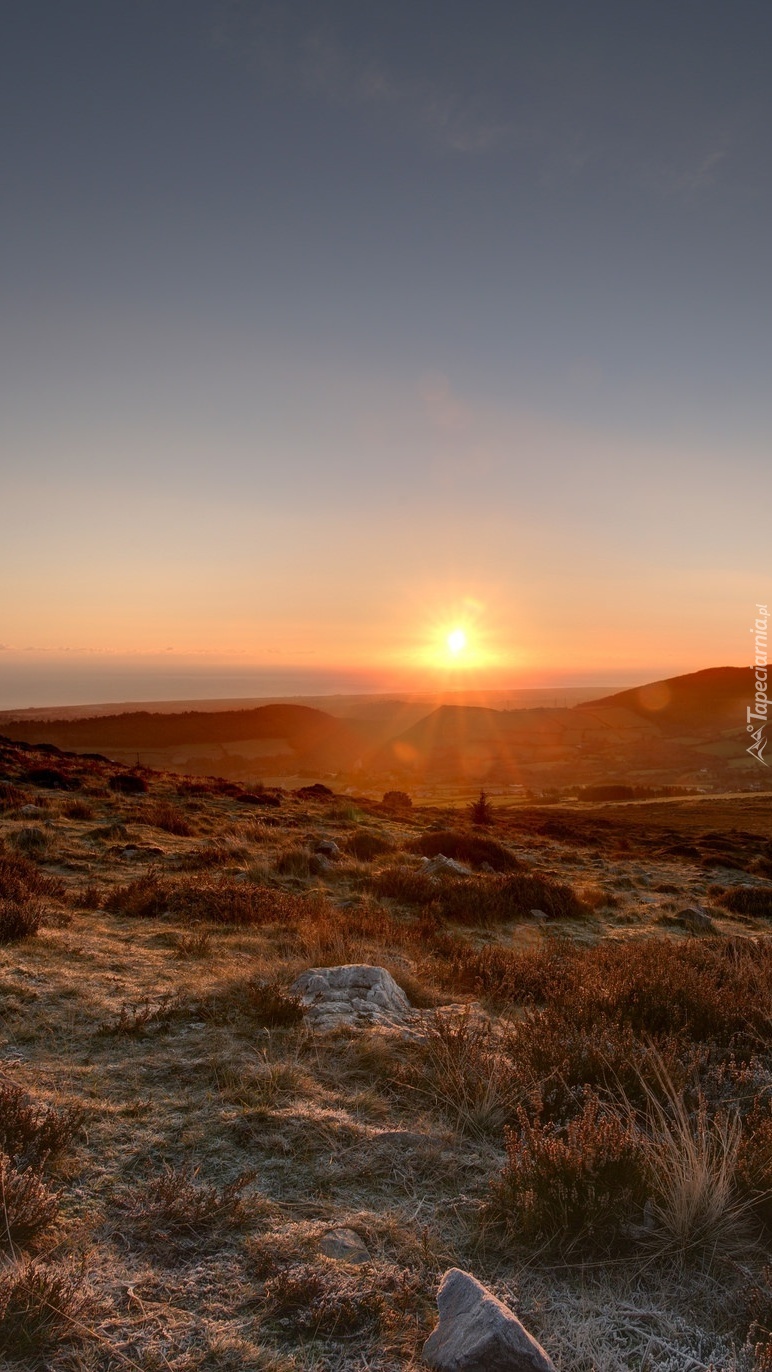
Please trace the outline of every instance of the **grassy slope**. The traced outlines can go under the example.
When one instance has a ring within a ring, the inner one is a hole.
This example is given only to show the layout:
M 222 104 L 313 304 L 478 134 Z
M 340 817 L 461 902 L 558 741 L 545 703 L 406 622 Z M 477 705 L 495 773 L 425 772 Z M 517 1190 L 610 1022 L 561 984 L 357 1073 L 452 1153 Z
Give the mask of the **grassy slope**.
M 86 1274 L 87 1304 L 26 1359 L 9 1314 L 0 1326 L 9 1366 L 87 1368 L 391 1369 L 412 1367 L 433 1321 L 436 1281 L 449 1264 L 466 1266 L 510 1298 L 565 1372 L 619 1372 L 628 1367 L 732 1366 L 748 1327 L 763 1258 L 751 1244 L 692 1264 L 642 1256 L 629 1234 L 611 1261 L 581 1246 L 546 1250 L 541 1239 L 524 1246 L 488 1204 L 506 1161 L 503 1130 L 525 1097 L 524 1052 L 505 1037 L 516 1006 L 491 998 L 492 1030 L 476 1019 L 417 1042 L 379 1031 L 341 1031 L 332 1045 L 298 1024 L 266 1025 L 254 980 L 286 989 L 300 969 L 322 963 L 372 961 L 388 967 L 423 1007 L 475 1001 L 474 956 L 487 948 L 542 957 L 568 936 L 581 950 L 653 940 L 690 950 L 698 941 L 671 921 L 685 904 L 712 902 L 718 940 L 766 937 L 767 920 L 729 916 L 710 887 L 764 884 L 765 843 L 742 810 L 721 812 L 723 839 L 695 837 L 692 807 L 669 804 L 666 827 L 621 809 L 500 812 L 494 835 L 531 873 L 572 886 L 585 910 L 581 919 L 540 923 L 523 914 L 480 928 L 474 917 L 476 895 L 508 879 L 483 873 L 460 889 L 472 913 L 449 925 L 441 910 L 374 895 L 383 871 L 415 872 L 420 834 L 459 819 L 429 808 L 399 816 L 371 804 L 285 797 L 279 810 L 261 811 L 226 793 L 178 794 L 179 777 L 150 775 L 148 795 L 127 798 L 107 789 L 110 768 L 7 751 L 3 770 L 12 781 L 0 819 L 5 854 L 26 854 L 37 871 L 62 883 L 38 898 L 44 920 L 36 936 L 0 947 L 1 1074 L 47 1108 L 82 1107 L 84 1125 L 66 1150 L 42 1163 L 42 1176 L 62 1191 L 60 1217 L 26 1246 L 46 1269 Z M 131 882 L 149 871 L 164 909 L 171 891 L 199 892 L 209 919 L 187 914 L 131 915 Z M 355 1227 L 373 1258 L 361 1272 L 324 1257 L 318 1243 L 326 1229 Z M 26 767 L 52 763 L 82 775 L 78 792 L 43 791 L 22 780 Z M 264 891 L 258 924 L 219 923 L 225 892 Z M 345 855 L 320 875 L 309 872 L 309 853 L 322 837 L 334 838 Z M 364 831 L 391 846 L 369 862 L 348 854 Z M 684 841 L 678 814 L 686 815 L 691 855 L 669 851 Z M 222 1190 L 251 1172 L 238 1204 Z M 766 1049 L 752 1069 L 763 1074 Z

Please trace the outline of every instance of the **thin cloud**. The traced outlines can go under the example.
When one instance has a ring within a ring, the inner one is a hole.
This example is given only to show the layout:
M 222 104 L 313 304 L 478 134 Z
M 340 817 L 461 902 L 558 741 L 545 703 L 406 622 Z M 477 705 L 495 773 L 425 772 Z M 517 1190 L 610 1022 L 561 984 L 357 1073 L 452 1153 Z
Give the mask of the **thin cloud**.
M 674 164 L 661 168 L 656 178 L 660 188 L 666 193 L 687 201 L 696 198 L 715 186 L 721 174 L 722 165 L 730 154 L 733 140 L 728 132 L 723 132 L 705 151 L 690 159 L 688 165 L 680 165 Z
M 244 56 L 262 80 L 283 90 L 298 91 L 343 107 L 380 111 L 405 130 L 443 148 L 461 153 L 480 153 L 516 136 L 514 126 L 491 110 L 486 95 L 465 96 L 427 80 L 399 77 L 378 60 L 345 45 L 330 29 L 304 27 L 278 7 L 265 7 L 250 15 L 240 4 L 224 13 L 212 36 L 216 44 Z

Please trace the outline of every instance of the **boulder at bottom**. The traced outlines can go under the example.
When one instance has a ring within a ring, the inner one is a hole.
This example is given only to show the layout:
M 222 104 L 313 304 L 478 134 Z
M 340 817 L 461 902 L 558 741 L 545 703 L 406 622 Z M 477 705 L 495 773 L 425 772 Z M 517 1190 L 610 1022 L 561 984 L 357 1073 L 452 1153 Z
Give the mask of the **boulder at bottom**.
M 544 1350 L 509 1309 L 470 1274 L 454 1268 L 444 1273 L 437 1296 L 439 1322 L 422 1349 L 424 1361 L 438 1372 L 556 1372 L 554 1365 Z

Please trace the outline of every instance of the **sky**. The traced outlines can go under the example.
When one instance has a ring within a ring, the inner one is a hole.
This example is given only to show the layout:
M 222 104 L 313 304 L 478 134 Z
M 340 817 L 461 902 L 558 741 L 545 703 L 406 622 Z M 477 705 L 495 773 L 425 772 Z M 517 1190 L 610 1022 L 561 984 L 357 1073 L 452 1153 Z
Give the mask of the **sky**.
M 772 6 L 748 0 L 329 0 L 29 0 L 5 7 L 0 24 L 0 582 L 0 706 L 455 684 L 625 684 L 750 659 L 748 627 L 770 595 L 772 224 Z

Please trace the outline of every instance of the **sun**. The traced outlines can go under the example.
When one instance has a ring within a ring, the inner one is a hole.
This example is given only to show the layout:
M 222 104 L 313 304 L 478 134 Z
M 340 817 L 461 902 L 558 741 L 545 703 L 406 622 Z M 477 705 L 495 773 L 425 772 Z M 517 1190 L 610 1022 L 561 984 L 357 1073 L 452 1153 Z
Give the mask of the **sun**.
M 455 657 L 459 656 L 467 646 L 467 636 L 464 630 L 459 627 L 455 627 L 447 636 L 446 642 L 449 651 Z

